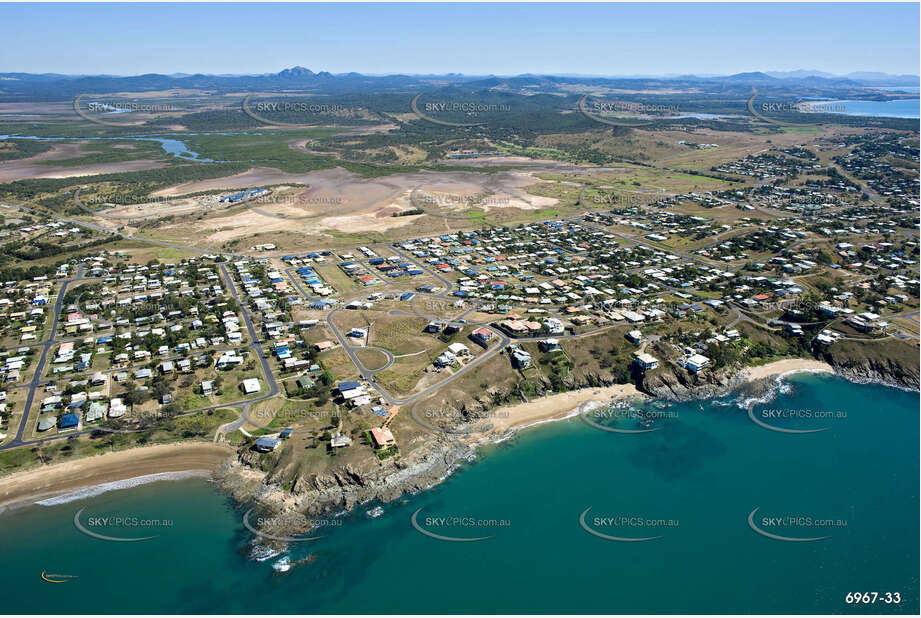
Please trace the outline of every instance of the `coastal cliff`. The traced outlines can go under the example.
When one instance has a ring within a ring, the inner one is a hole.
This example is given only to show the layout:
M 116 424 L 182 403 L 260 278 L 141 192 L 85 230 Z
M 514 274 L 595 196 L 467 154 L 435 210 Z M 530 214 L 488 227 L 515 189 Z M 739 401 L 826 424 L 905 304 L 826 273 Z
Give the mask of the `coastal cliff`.
M 267 457 L 245 447 L 240 448 L 236 461 L 220 473 L 221 486 L 238 502 L 254 504 L 261 510 L 274 513 L 295 513 L 310 517 L 351 509 L 372 501 L 389 502 L 438 484 L 462 462 L 472 459 L 475 450 L 455 434 L 430 430 L 401 442 L 400 456 L 380 459 L 370 451 L 359 455 L 326 457 L 322 464 L 299 461 L 294 448 Z M 755 368 L 736 366 L 717 369 L 708 368 L 695 374 L 669 361 L 657 370 L 634 374 L 636 391 L 664 400 L 681 401 L 718 397 L 740 388 L 750 388 L 753 393 L 772 384 L 766 377 L 793 370 L 831 370 L 852 381 L 881 383 L 914 389 L 918 388 L 918 358 L 908 343 L 895 355 L 877 345 L 860 342 L 856 345 L 835 346 L 816 355 L 818 359 L 788 359 Z M 490 427 L 496 402 L 515 402 L 515 392 L 490 392 L 455 403 L 460 414 L 455 428 L 462 426 L 475 431 Z M 615 375 L 602 372 L 585 374 L 579 379 L 565 381 L 565 390 L 589 393 L 619 384 Z M 554 393 L 550 382 L 541 381 L 537 402 Z
M 864 383 L 876 383 L 919 391 L 919 351 L 916 344 L 890 338 L 885 339 L 864 341 L 841 341 L 822 350 L 817 350 L 817 357 L 831 365 L 837 374 L 852 381 Z
M 711 398 L 725 393 L 742 382 L 737 371 L 716 371 L 707 369 L 695 374 L 676 366 L 667 366 L 658 370 L 646 373 L 638 377 L 637 386 L 639 390 L 653 397 L 670 401 L 682 401 Z
M 267 471 L 260 470 L 259 454 L 247 449 L 241 449 L 236 462 L 222 470 L 219 475 L 221 487 L 241 503 L 254 502 L 261 508 L 275 513 L 295 511 L 306 515 L 313 516 L 351 509 L 358 505 L 372 501 L 390 502 L 407 493 L 414 493 L 432 486 L 444 479 L 460 463 L 473 457 L 471 449 L 462 443 L 445 435 L 432 434 L 429 440 L 416 446 L 400 459 L 390 458 L 381 461 L 374 455 L 357 460 L 330 466 L 323 470 L 299 475 L 291 482 L 283 481 L 285 471 L 283 466 L 277 466 Z

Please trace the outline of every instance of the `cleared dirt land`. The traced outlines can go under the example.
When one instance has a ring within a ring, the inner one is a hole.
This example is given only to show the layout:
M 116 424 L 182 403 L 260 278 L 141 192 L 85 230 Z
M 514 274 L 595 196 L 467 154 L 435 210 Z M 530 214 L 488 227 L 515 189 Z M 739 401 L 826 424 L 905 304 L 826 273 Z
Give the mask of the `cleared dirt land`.
M 557 199 L 530 194 L 525 188 L 544 182 L 527 172 L 509 171 L 490 174 L 469 171 L 447 172 L 424 171 L 373 178 L 365 178 L 341 168 L 292 175 L 273 168 L 257 167 L 233 176 L 185 183 L 166 188 L 151 195 L 157 199 L 147 204 L 116 207 L 105 212 L 109 217 L 145 219 L 170 215 L 204 215 L 192 222 L 186 221 L 163 225 L 158 230 L 158 237 L 182 241 L 191 239 L 216 246 L 260 234 L 281 233 L 332 237 L 339 233 L 372 233 L 413 226 L 420 216 L 396 217 L 392 214 L 415 208 L 411 195 L 426 196 L 426 209 L 450 215 L 461 214 L 470 209 L 489 212 L 501 209 L 535 210 L 557 204 Z M 186 199 L 177 197 L 199 192 L 240 190 L 252 187 L 273 187 L 270 195 L 233 208 L 219 204 L 215 195 Z

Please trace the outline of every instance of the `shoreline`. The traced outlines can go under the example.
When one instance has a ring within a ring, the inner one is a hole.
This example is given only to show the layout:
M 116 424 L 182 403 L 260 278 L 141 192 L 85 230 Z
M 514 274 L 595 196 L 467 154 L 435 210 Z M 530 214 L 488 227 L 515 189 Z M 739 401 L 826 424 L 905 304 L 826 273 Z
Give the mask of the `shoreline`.
M 501 442 L 516 433 L 529 428 L 574 417 L 586 405 L 595 404 L 599 406 L 618 400 L 630 398 L 650 398 L 631 383 L 610 386 L 585 388 L 546 396 L 524 403 L 501 407 L 491 411 L 489 417 L 492 423 L 490 428 L 482 431 L 475 431 L 463 437 L 461 441 L 473 448 L 488 443 Z
M 79 493 L 95 495 L 90 489 L 99 488 L 101 492 L 130 487 L 142 483 L 210 475 L 222 464 L 234 458 L 235 449 L 213 443 L 184 442 L 171 444 L 146 446 L 63 462 L 13 473 L 0 477 L 0 513 L 11 508 L 23 506 Z M 650 399 L 648 395 L 629 383 L 602 387 L 585 388 L 541 397 L 528 402 L 497 408 L 489 412 L 489 428 L 465 435 L 460 441 L 472 450 L 484 445 L 499 443 L 528 428 L 572 418 L 588 405 L 595 407 L 625 399 Z M 830 364 L 812 359 L 783 359 L 760 366 L 743 368 L 737 375 L 738 385 L 759 381 L 771 377 L 802 373 L 837 374 Z
M 829 363 L 813 359 L 791 358 L 771 362 L 764 365 L 744 368 L 739 372 L 738 377 L 744 382 L 752 382 L 774 376 L 801 373 L 820 373 L 837 375 L 834 369 Z
M 14 507 L 24 506 L 109 484 L 112 489 L 117 489 L 116 484 L 137 479 L 137 484 L 184 477 L 210 475 L 222 464 L 234 457 L 235 451 L 230 448 L 210 442 L 186 442 L 140 447 L 52 464 L 8 474 L 0 478 L 0 513 Z
M 594 405 L 600 406 L 613 401 L 631 398 L 650 399 L 649 395 L 640 391 L 631 383 L 596 388 L 587 388 L 546 396 L 530 402 L 501 407 L 489 412 L 493 424 L 488 430 L 471 433 L 461 440 L 469 446 L 476 447 L 486 443 L 501 442 L 513 434 L 531 427 L 567 419 L 578 415 L 583 406 Z M 771 362 L 764 365 L 744 368 L 736 375 L 737 387 L 743 384 L 756 382 L 771 377 L 802 373 L 815 373 L 836 375 L 834 368 L 826 362 L 813 359 L 791 358 Z

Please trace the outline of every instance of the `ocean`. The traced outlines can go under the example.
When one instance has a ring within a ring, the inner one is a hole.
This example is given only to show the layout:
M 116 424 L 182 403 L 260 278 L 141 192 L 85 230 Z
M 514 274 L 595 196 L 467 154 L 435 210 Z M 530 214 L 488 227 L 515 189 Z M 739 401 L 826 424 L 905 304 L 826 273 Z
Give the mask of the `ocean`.
M 599 428 L 579 417 L 530 429 L 505 442 L 487 447 L 439 486 L 383 506 L 383 515 L 370 517 L 370 503 L 311 533 L 322 538 L 292 542 L 285 554 L 254 558 L 245 512 L 203 479 L 156 482 L 44 506 L 28 506 L 0 514 L 0 539 L 5 613 L 919 613 L 919 429 L 918 394 L 876 385 L 858 385 L 830 376 L 800 374 L 781 379 L 770 395 L 753 404 L 751 417 L 740 394 L 710 401 L 643 407 L 652 424 L 637 423 L 634 412 L 617 409 L 595 410 L 589 419 L 607 429 L 653 430 L 626 434 Z
M 921 99 L 905 100 L 875 101 L 840 100 L 832 101 L 810 101 L 809 106 L 815 106 L 818 112 L 842 114 L 852 116 L 879 117 L 908 118 L 921 118 Z

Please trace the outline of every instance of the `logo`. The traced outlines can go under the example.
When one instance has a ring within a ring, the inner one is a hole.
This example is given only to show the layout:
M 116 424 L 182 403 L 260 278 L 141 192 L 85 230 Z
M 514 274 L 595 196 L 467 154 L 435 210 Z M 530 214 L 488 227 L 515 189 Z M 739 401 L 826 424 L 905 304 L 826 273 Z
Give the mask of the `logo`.
M 639 103 L 625 102 L 596 102 L 591 105 L 591 109 L 596 112 L 630 112 L 637 113 L 660 112 L 677 112 L 677 106 L 652 106 Z M 611 126 L 628 128 L 652 125 L 657 119 L 649 120 L 627 119 L 611 119 L 595 115 L 591 112 L 587 103 L 588 95 L 583 95 L 578 102 L 579 111 L 587 118 L 595 122 Z
M 41 579 L 46 582 L 51 583 L 66 583 L 80 577 L 76 575 L 58 574 L 49 574 L 43 570 L 41 574 Z
M 306 523 L 312 527 L 317 527 L 321 525 L 340 525 L 342 522 L 336 523 L 339 520 L 317 522 L 317 521 L 305 520 L 299 517 L 293 516 L 283 516 L 285 517 L 257 518 L 257 524 L 265 526 L 279 527 L 302 526 Z M 262 538 L 285 542 L 298 542 L 318 540 L 327 537 L 323 536 L 308 537 L 302 536 L 285 536 L 269 534 L 259 530 L 250 523 L 249 516 L 255 509 L 251 508 L 244 513 L 242 520 L 244 527 L 255 535 Z
M 426 517 L 424 521 L 426 525 L 433 527 L 460 528 L 503 527 L 508 527 L 510 524 L 509 520 L 499 519 L 493 519 L 485 520 L 467 516 L 455 517 Z M 418 522 L 418 516 L 424 507 L 420 507 L 411 515 L 411 526 L 424 535 L 438 540 L 452 542 L 475 542 L 495 538 L 495 535 L 475 537 L 456 537 L 437 534 L 424 529 Z
M 792 527 L 806 528 L 831 527 L 846 527 L 848 521 L 837 519 L 821 519 L 808 516 L 784 516 L 780 517 L 761 517 L 759 520 L 764 527 L 774 526 L 787 528 Z M 750 528 L 756 533 L 770 539 L 787 542 L 814 542 L 830 539 L 831 535 L 812 537 L 795 537 L 779 535 L 766 531 L 756 524 L 755 515 L 762 507 L 756 507 L 748 516 L 747 521 Z
M 88 519 L 87 525 L 91 527 L 135 527 L 157 525 L 171 526 L 172 522 L 168 520 L 142 520 L 136 517 L 92 517 Z M 80 516 L 87 507 L 83 507 L 75 513 L 73 520 L 75 527 L 81 532 L 91 537 L 106 541 L 121 542 L 134 542 L 150 540 L 158 537 L 159 535 L 148 536 L 144 537 L 117 537 L 105 535 L 91 531 L 80 520 Z
M 448 112 L 461 113 L 474 116 L 480 113 L 507 112 L 511 109 L 508 105 L 500 104 L 489 104 L 470 101 L 452 101 L 448 102 L 435 102 L 425 103 L 422 107 L 429 113 L 443 113 Z M 418 118 L 437 125 L 453 127 L 471 127 L 485 124 L 485 122 L 457 122 L 443 120 L 429 116 L 420 109 L 419 103 L 422 93 L 418 93 L 412 99 L 410 103 L 411 110 Z
M 589 417 L 589 413 L 600 420 L 609 419 L 634 419 L 645 425 L 652 423 L 652 419 L 660 415 L 638 411 L 629 406 L 626 402 L 620 401 L 592 411 L 589 404 L 580 405 L 579 417 L 590 426 L 603 431 L 622 434 L 642 434 L 660 430 L 662 427 L 648 427 L 641 429 L 623 429 L 604 425 Z M 670 418 L 674 415 L 662 415 Z
M 634 527 L 638 528 L 659 527 L 677 527 L 677 520 L 651 519 L 640 517 L 630 517 L 618 516 L 616 517 L 596 517 L 592 519 L 594 526 L 604 526 L 620 528 L 627 528 Z M 580 514 L 579 519 L 580 526 L 591 535 L 610 541 L 634 543 L 663 539 L 664 535 L 640 537 L 631 537 L 617 536 L 601 533 L 588 524 L 586 517 L 593 507 L 589 507 Z
M 765 116 L 757 111 L 754 102 L 758 92 L 757 88 L 752 87 L 752 95 L 747 104 L 750 114 L 756 118 L 768 123 L 780 126 L 813 126 L 821 124 L 821 122 L 804 123 L 800 122 L 790 122 L 775 120 Z M 809 107 L 801 103 L 779 103 L 775 104 L 761 104 L 762 111 L 781 111 L 803 113 L 805 109 L 808 114 Z
M 765 419 L 782 419 L 786 418 L 809 419 L 846 418 L 846 412 L 840 411 L 829 411 L 798 409 L 766 409 L 761 411 L 759 415 L 754 414 L 755 403 L 748 405 L 748 416 L 751 421 L 761 427 L 775 432 L 789 434 L 808 434 L 828 431 L 832 427 L 825 427 L 810 429 L 795 429 L 776 426 L 758 418 L 760 416 Z

